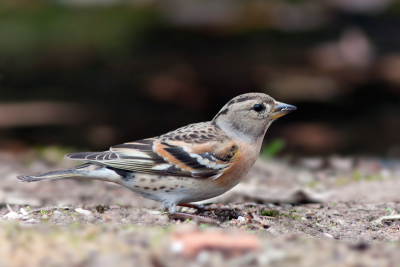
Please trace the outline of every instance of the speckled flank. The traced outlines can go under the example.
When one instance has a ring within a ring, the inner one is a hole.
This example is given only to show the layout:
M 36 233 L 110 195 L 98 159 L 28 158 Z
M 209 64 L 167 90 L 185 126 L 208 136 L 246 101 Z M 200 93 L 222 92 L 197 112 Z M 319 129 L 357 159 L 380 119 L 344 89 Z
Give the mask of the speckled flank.
M 138 176 L 143 178 L 129 181 L 125 181 L 121 180 L 120 184 L 131 189 L 131 190 L 140 195 L 157 201 L 172 203 L 180 203 L 191 202 L 213 197 L 221 194 L 225 192 L 225 188 L 217 187 L 214 184 L 211 179 L 179 179 L 178 177 L 170 176 L 165 176 L 164 179 L 155 182 L 151 182 L 151 175 L 142 174 L 138 174 Z

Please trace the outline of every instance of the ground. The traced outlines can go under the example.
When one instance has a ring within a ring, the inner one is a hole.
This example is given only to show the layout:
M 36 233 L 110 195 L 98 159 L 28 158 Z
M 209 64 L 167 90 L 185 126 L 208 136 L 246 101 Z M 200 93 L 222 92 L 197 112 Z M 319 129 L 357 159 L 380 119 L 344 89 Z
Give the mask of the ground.
M 225 195 L 203 202 L 218 210 L 199 212 L 202 216 L 214 219 L 217 223 L 211 224 L 199 223 L 194 220 L 176 220 L 161 212 L 159 203 L 139 197 L 125 188 L 110 183 L 71 179 L 33 183 L 21 183 L 14 177 L 18 174 L 34 173 L 73 166 L 71 162 L 60 160 L 57 148 L 44 151 L 18 155 L 6 152 L 0 154 L 1 161 L 0 208 L 0 266 L 108 266 L 112 265 L 125 266 L 226 266 L 332 266 L 394 266 L 400 260 L 399 249 L 400 224 L 398 220 L 382 217 L 397 215 L 400 210 L 400 162 L 375 159 L 333 157 L 322 159 L 260 159 L 243 182 Z M 182 212 L 195 213 L 194 209 L 182 208 Z

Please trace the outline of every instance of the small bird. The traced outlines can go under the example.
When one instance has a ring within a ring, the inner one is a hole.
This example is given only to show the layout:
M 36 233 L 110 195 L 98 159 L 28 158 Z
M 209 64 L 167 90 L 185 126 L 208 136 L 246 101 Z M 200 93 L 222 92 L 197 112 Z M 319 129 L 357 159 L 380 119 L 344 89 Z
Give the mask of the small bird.
M 78 178 L 93 179 L 113 182 L 125 187 L 142 196 L 162 203 L 164 210 L 168 210 L 169 214 L 176 214 L 176 205 L 182 205 L 215 197 L 224 193 L 238 184 L 246 175 L 257 159 L 260 151 L 265 133 L 274 120 L 297 109 L 296 107 L 276 101 L 270 96 L 260 93 L 249 93 L 235 97 L 227 103 L 211 121 L 192 124 L 156 137 L 135 141 L 113 146 L 107 151 L 101 152 L 88 152 L 74 153 L 66 155 L 66 159 L 86 161 L 86 163 L 70 169 L 49 172 L 37 175 L 18 176 L 19 181 L 26 182 L 77 177 Z

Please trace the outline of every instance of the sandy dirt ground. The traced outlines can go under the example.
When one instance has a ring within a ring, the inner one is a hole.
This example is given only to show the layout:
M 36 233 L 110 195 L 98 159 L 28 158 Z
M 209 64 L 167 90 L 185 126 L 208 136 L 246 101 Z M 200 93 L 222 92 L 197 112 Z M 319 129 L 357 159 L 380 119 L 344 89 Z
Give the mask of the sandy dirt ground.
M 400 161 L 359 158 L 292 159 L 260 159 L 242 183 L 224 195 L 202 202 L 208 207 L 215 207 L 213 211 L 200 211 L 184 207 L 181 212 L 198 214 L 214 221 L 210 224 L 193 220 L 182 220 L 170 218 L 167 214 L 160 212 L 160 203 L 145 199 L 120 186 L 104 182 L 73 179 L 32 183 L 20 183 L 14 176 L 63 168 L 72 167 L 73 162 L 61 160 L 63 152 L 56 149 L 48 149 L 44 151 L 19 154 L 0 152 L 0 175 L 0 266 L 267 266 L 397 266 L 400 259 L 399 248 L 400 226 L 398 214 L 400 210 Z

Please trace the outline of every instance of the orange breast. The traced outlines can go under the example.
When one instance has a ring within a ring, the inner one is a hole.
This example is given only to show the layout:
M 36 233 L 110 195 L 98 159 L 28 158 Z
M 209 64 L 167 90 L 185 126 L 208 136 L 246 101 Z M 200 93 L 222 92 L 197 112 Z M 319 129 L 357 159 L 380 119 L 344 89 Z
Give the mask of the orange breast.
M 224 187 L 228 190 L 238 184 L 247 174 L 250 169 L 254 164 L 257 159 L 259 154 L 259 148 L 250 147 L 246 144 L 240 145 L 239 143 L 239 149 L 234 158 L 233 162 L 229 168 L 225 170 L 223 175 L 213 181 L 219 186 Z

